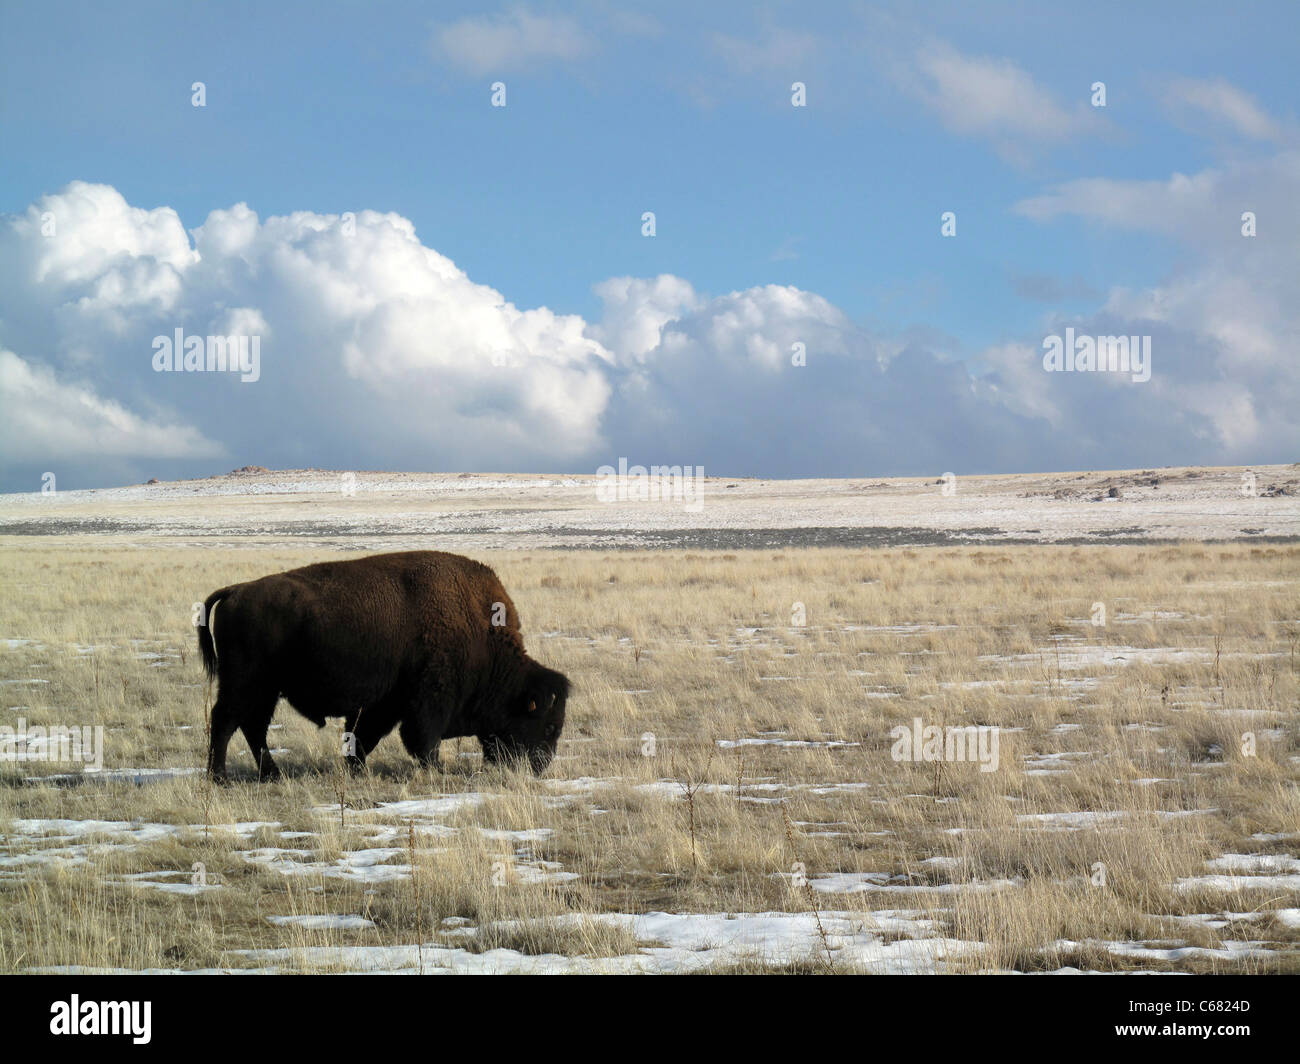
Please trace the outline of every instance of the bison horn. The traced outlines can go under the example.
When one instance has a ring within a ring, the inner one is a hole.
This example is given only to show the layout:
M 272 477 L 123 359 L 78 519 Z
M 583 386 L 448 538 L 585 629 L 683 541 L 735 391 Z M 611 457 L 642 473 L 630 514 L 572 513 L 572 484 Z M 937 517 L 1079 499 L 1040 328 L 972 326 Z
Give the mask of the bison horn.
M 554 706 L 556 699 L 555 693 L 551 693 L 547 705 L 548 710 Z

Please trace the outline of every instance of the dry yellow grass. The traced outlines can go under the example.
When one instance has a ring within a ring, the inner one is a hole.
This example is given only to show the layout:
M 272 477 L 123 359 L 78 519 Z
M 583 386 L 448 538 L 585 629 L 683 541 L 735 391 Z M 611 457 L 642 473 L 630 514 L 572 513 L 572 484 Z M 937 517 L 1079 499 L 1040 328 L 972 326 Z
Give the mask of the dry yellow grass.
M 350 780 L 338 770 L 338 726 L 318 731 L 282 703 L 273 734 L 286 780 L 260 786 L 240 736 L 231 745 L 234 786 L 214 789 L 199 774 L 135 782 L 23 783 L 24 778 L 77 771 L 76 765 L 0 764 L 0 967 L 210 968 L 269 963 L 235 951 L 286 948 L 281 967 L 349 968 L 347 956 L 301 949 L 353 945 L 410 947 L 413 966 L 425 963 L 420 945 L 605 959 L 636 953 L 636 936 L 608 913 L 850 912 L 869 930 L 880 910 L 912 910 L 932 921 L 932 934 L 985 946 L 949 959 L 953 968 L 1041 970 L 1068 964 L 1104 969 L 1297 970 L 1300 933 L 1270 912 L 1300 906 L 1295 874 L 1258 890 L 1177 884 L 1225 853 L 1290 856 L 1299 848 L 1300 547 L 1185 545 L 703 553 L 518 552 L 487 555 L 519 607 L 531 653 L 576 681 L 561 753 L 544 780 L 480 771 L 472 739 L 444 745 L 444 773 L 417 770 L 393 735 L 375 752 L 369 776 Z M 103 541 L 11 538 L 0 543 L 0 639 L 32 641 L 0 646 L 0 723 L 103 725 L 106 769 L 193 769 L 203 764 L 208 691 L 192 645 L 191 606 L 221 585 L 337 555 L 293 546 L 127 549 Z M 889 730 L 919 717 L 926 725 L 998 727 L 999 765 L 896 763 Z M 20 823 L 44 819 L 139 821 L 133 838 L 110 826 L 98 837 Z M 780 964 L 757 956 L 740 970 L 845 970 L 834 948 Z M 1106 942 L 1201 945 L 1218 952 L 1170 958 L 1121 955 Z M 356 914 L 374 925 L 352 929 L 271 924 L 266 917 Z M 199 863 L 212 890 L 178 895 L 125 877 L 157 872 L 185 885 Z M 832 894 L 791 882 L 796 866 L 816 885 L 843 873 L 872 889 Z M 1172 918 L 1224 911 L 1259 914 L 1215 928 Z M 473 796 L 436 811 L 378 805 L 458 794 Z M 368 879 L 329 873 L 351 860 L 391 870 Z M 1083 811 L 1113 816 L 1055 823 L 1031 817 Z M 760 738 L 831 745 L 719 745 Z M 1264 943 L 1229 957 L 1231 942 Z

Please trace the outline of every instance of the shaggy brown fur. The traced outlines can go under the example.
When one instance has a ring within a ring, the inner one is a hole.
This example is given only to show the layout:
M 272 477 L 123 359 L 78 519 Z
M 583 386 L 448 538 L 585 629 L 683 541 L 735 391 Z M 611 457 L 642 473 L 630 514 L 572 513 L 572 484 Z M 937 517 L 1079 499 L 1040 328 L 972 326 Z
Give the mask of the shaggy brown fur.
M 569 684 L 564 676 L 537 663 L 525 654 L 517 610 L 492 569 L 470 559 L 445 552 L 411 551 L 313 565 L 220 589 L 208 597 L 198 643 L 208 675 L 218 677 L 218 697 L 212 713 L 209 773 L 224 780 L 226 749 L 236 727 L 244 731 L 263 779 L 279 776 L 267 747 L 267 730 L 280 696 L 320 727 L 332 716 L 346 720 L 345 751 L 352 768 L 359 768 L 375 745 L 397 725 L 405 748 L 421 762 L 436 764 L 442 738 L 478 736 L 487 761 L 523 758 L 540 774 L 552 759 L 564 720 Z

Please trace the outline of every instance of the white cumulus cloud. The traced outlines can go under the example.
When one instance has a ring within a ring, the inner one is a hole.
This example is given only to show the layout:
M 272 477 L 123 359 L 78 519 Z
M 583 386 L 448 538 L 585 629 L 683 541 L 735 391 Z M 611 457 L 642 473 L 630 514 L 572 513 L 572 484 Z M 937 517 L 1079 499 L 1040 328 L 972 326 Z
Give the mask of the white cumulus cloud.
M 62 380 L 48 367 L 29 363 L 11 351 L 0 349 L 0 401 L 5 415 L 0 421 L 0 452 L 6 465 L 41 464 L 50 466 L 92 458 L 179 459 L 206 459 L 224 456 L 226 449 L 191 425 L 150 420 L 133 413 L 114 400 L 104 398 L 87 386 Z
M 642 464 L 693 464 L 719 473 L 828 476 L 1268 459 L 1298 442 L 1295 377 L 1289 370 L 1300 314 L 1294 295 L 1297 245 L 1284 217 L 1300 183 L 1300 164 L 1284 154 L 1268 161 L 1161 182 L 1069 183 L 1021 204 L 1022 213 L 1048 224 L 1064 214 L 1179 237 L 1198 250 L 1197 265 L 1150 288 L 1113 291 L 1081 321 L 1047 320 L 1044 329 L 1154 337 L 1150 382 L 1043 372 L 1039 336 L 1013 340 L 982 354 L 980 374 L 915 336 L 874 334 L 817 293 L 781 284 L 709 295 L 678 275 L 610 278 L 594 286 L 603 308 L 597 320 L 515 303 L 421 242 L 411 221 L 393 213 L 259 215 L 245 204 L 214 210 L 189 233 L 169 207 L 136 208 L 111 187 L 77 182 L 0 221 L 0 388 L 6 485 L 27 485 L 54 461 L 143 475 L 215 473 L 213 462 L 326 468 L 592 470 L 623 455 Z M 254 382 L 230 372 L 155 372 L 153 344 L 180 329 L 185 336 L 256 336 L 261 366 Z M 1253 193 L 1262 235 L 1244 240 L 1232 225 L 1243 189 Z

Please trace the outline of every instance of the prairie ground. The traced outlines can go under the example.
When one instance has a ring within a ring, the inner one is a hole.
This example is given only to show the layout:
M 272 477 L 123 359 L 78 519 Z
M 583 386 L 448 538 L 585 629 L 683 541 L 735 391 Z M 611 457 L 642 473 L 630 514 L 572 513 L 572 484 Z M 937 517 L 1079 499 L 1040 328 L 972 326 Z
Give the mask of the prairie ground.
M 272 735 L 285 781 L 259 785 L 241 736 L 231 742 L 233 785 L 215 788 L 204 779 L 205 713 L 213 697 L 197 660 L 191 606 L 217 587 L 340 554 L 278 541 L 235 547 L 73 536 L 0 538 L 0 726 L 103 726 L 103 771 L 43 761 L 40 735 L 12 746 L 30 759 L 0 761 L 0 969 L 432 971 L 1300 971 L 1300 546 L 1288 544 L 1065 545 L 665 552 L 529 551 L 470 553 L 495 567 L 519 608 L 530 653 L 576 682 L 559 756 L 542 779 L 482 768 L 474 740 L 444 743 L 442 772 L 416 768 L 394 734 L 381 744 L 362 778 L 340 770 L 340 724 L 318 730 L 281 702 Z M 985 744 L 931 760 L 911 760 L 896 730 L 976 728 Z
M 125 542 L 163 536 L 174 544 L 250 544 L 284 537 L 345 549 L 391 550 L 431 545 L 460 552 L 549 548 L 719 550 L 842 547 L 1126 543 L 1253 540 L 1263 543 L 1300 540 L 1300 464 L 1245 467 L 1186 467 L 1146 470 L 927 477 L 787 480 L 707 477 L 699 467 L 672 467 L 684 476 L 626 477 L 626 499 L 608 498 L 609 481 L 598 475 L 455 474 L 242 469 L 210 478 L 94 490 L 37 491 L 0 497 L 0 535 L 112 535 Z M 661 497 L 653 501 L 635 501 L 638 486 Z

